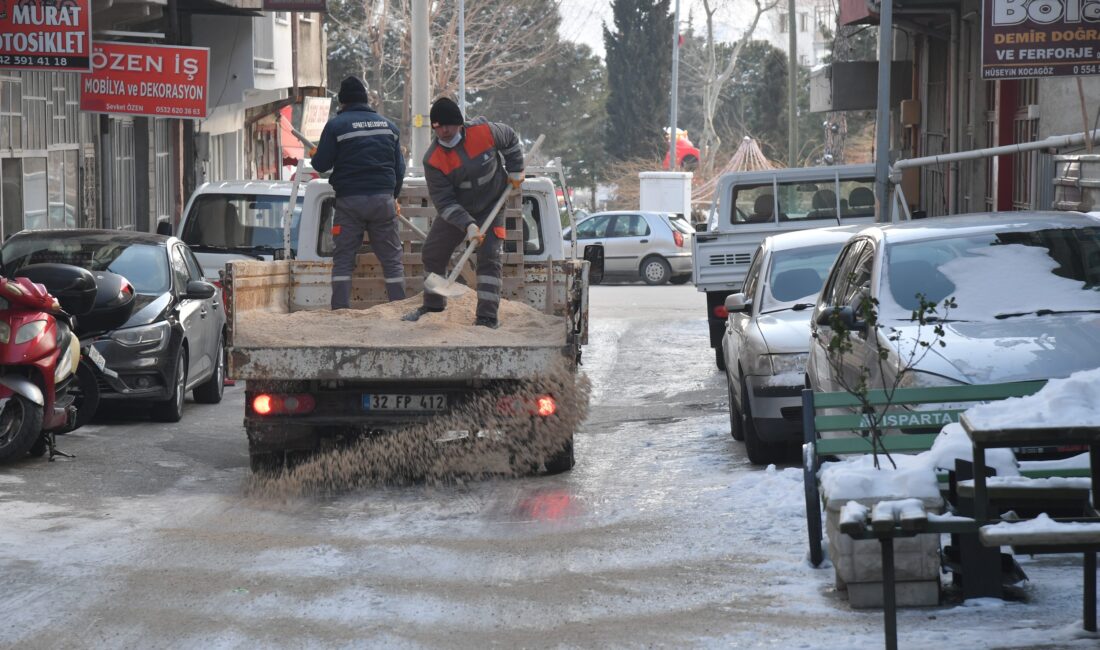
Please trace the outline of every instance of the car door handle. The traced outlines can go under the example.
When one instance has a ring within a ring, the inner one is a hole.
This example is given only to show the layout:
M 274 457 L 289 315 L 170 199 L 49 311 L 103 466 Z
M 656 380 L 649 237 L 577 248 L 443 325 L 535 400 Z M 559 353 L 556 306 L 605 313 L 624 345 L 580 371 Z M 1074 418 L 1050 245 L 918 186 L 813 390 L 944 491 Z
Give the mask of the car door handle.
M 647 239 L 644 239 L 640 240 L 640 243 L 649 243 L 649 240 Z

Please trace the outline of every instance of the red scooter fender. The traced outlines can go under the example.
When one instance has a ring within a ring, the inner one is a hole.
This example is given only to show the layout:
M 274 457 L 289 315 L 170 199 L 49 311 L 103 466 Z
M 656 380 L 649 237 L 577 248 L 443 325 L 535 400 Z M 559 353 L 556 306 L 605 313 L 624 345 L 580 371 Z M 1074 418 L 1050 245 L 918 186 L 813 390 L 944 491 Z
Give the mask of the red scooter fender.
M 45 404 L 44 396 L 40 388 L 31 381 L 23 377 L 16 375 L 0 376 L 0 385 L 10 390 L 12 393 L 21 395 L 35 404 L 41 407 Z M 11 395 L 4 395 L 5 391 L 0 388 L 0 397 L 8 397 Z

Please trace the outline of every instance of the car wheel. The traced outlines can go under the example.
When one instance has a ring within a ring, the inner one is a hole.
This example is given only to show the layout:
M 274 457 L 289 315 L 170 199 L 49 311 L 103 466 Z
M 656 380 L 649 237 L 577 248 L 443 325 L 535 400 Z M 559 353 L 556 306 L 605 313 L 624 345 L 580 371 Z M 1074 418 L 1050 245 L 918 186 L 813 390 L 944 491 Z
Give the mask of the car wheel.
M 727 369 L 723 351 L 721 347 L 714 348 L 715 354 L 715 361 L 717 369 L 721 371 L 725 371 Z
M 744 441 L 744 431 L 741 412 L 738 408 L 735 400 L 734 385 L 732 378 L 727 371 L 726 376 L 728 404 L 729 405 L 730 433 L 734 440 L 740 441 Z
M 654 256 L 644 259 L 640 268 L 641 277 L 648 285 L 659 285 L 667 283 L 671 275 L 671 269 L 667 261 L 658 256 Z
M 670 283 L 674 285 L 682 285 L 688 283 L 691 279 L 692 275 L 684 275 L 671 278 Z
M 196 402 L 206 404 L 216 404 L 221 402 L 224 389 L 224 381 L 225 377 L 224 366 L 224 360 L 223 339 L 219 334 L 215 367 L 213 373 L 209 379 L 205 382 L 196 387 L 193 391 L 193 395 Z
M 187 359 L 186 352 L 181 345 L 176 360 L 176 366 L 175 381 L 172 393 L 169 399 L 152 403 L 151 416 L 155 421 L 164 422 L 177 422 L 181 420 L 186 389 L 187 373 Z
M 751 463 L 755 465 L 766 465 L 777 462 L 782 459 L 783 445 L 768 443 L 759 438 L 751 411 L 751 405 L 749 401 L 747 384 L 743 381 L 741 387 L 743 432 L 747 455 Z

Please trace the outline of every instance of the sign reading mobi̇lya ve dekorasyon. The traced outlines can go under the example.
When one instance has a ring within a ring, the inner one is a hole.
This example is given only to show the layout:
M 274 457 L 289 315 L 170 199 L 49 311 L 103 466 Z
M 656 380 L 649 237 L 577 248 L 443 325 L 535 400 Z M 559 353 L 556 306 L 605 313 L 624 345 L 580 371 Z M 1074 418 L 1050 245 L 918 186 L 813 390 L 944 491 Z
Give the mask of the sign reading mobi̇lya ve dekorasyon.
M 90 54 L 92 39 L 90 0 L 67 0 L 55 2 L 51 0 L 0 0 L 0 68 L 11 68 L 33 70 L 85 71 L 90 70 Z
M 80 107 L 81 111 L 199 119 L 207 117 L 208 95 L 209 48 L 149 45 L 113 42 L 94 42 L 92 50 L 92 72 L 82 75 L 80 82 Z
M 985 80 L 1032 78 L 1100 74 L 1100 0 L 983 0 L 982 75 Z

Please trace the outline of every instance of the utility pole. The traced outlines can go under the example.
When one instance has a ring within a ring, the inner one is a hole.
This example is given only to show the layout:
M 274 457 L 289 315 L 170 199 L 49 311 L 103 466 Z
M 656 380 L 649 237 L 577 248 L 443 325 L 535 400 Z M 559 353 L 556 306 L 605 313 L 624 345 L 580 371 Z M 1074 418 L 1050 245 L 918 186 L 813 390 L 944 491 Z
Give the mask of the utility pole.
M 875 166 L 875 191 L 877 206 L 877 222 L 891 222 L 888 183 L 890 164 L 890 96 L 892 45 L 892 0 L 881 0 L 879 14 L 880 22 L 877 87 L 876 132 L 874 152 Z
M 466 95 L 465 72 L 465 40 L 464 17 L 464 0 L 458 0 L 458 17 L 457 15 L 458 39 L 458 99 L 457 103 L 463 116 L 466 116 Z
M 795 167 L 797 163 L 798 143 L 797 104 L 797 82 L 798 63 L 796 30 L 797 26 L 796 15 L 796 0 L 788 0 L 788 26 L 789 36 L 788 43 L 789 47 L 788 60 L 788 167 Z
M 431 45 L 428 24 L 428 0 L 412 0 L 411 63 L 411 92 L 412 114 L 411 145 L 408 159 L 412 161 L 410 166 L 419 167 L 421 158 L 428 148 L 430 138 L 429 109 L 430 84 L 428 66 L 428 52 Z
M 670 108 L 670 137 L 669 160 L 669 171 L 674 171 L 678 169 L 676 162 L 677 134 L 677 114 L 678 106 L 677 102 L 678 88 L 679 15 L 680 1 L 675 0 L 672 52 L 671 91 Z

